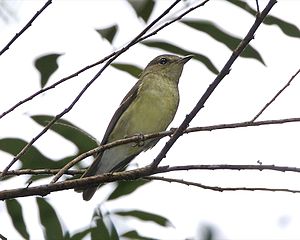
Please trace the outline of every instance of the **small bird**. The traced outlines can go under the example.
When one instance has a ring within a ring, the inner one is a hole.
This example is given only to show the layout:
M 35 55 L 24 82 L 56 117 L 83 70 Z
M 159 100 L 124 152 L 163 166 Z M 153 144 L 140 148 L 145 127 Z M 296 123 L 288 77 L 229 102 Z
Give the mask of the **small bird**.
M 109 143 L 122 138 L 134 136 L 154 133 L 166 130 L 173 119 L 177 110 L 179 102 L 178 82 L 183 70 L 184 64 L 189 61 L 192 57 L 191 55 L 183 57 L 168 54 L 158 56 L 151 61 L 142 72 L 137 83 L 132 88 L 124 98 L 112 118 L 104 135 L 101 145 Z M 143 151 L 153 147 L 160 140 L 151 139 L 145 141 L 142 145 L 129 143 L 108 149 L 98 154 L 92 164 L 83 175 L 82 178 L 112 172 L 124 170 L 128 163 Z M 87 201 L 91 199 L 98 187 L 92 187 L 83 190 L 83 199 Z

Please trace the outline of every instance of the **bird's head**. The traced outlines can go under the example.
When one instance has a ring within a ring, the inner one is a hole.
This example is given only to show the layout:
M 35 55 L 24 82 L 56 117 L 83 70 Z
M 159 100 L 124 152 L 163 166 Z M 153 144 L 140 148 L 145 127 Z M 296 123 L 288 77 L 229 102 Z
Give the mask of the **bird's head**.
M 194 56 L 190 55 L 184 57 L 180 57 L 175 55 L 164 54 L 166 55 L 162 55 L 158 56 L 151 61 L 146 67 L 143 72 L 143 74 L 154 73 L 161 74 L 163 78 L 165 78 L 175 82 L 178 83 L 180 77 L 183 69 L 184 64 L 190 60 L 190 59 Z

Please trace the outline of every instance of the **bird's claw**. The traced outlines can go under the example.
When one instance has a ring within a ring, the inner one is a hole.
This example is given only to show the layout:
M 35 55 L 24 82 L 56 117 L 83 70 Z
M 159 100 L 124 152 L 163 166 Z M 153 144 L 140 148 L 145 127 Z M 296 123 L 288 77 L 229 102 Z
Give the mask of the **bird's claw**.
M 145 143 L 145 138 L 144 134 L 140 133 L 138 134 L 133 135 L 139 138 L 137 140 L 132 146 L 133 147 L 137 147 L 135 146 L 139 147 L 142 147 Z

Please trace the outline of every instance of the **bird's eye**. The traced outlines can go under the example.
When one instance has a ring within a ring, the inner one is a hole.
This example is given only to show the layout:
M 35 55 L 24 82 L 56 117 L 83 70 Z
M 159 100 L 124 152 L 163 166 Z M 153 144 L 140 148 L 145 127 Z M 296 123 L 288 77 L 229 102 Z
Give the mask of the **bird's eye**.
M 161 58 L 159 62 L 160 64 L 165 65 L 167 63 L 167 59 L 165 58 Z

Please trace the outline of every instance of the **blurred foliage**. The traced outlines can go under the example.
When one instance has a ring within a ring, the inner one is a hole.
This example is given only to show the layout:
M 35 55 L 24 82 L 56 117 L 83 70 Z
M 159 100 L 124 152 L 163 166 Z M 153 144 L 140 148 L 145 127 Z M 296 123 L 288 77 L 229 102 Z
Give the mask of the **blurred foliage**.
M 119 234 L 118 227 L 112 219 L 125 219 L 129 217 L 137 219 L 142 222 L 152 222 L 159 226 L 167 227 L 171 225 L 170 221 L 166 218 L 157 214 L 135 209 L 124 210 L 117 210 L 105 214 L 100 205 L 95 210 L 90 225 L 72 234 L 71 234 L 64 228 L 54 207 L 46 200 L 42 198 L 36 198 L 36 202 L 41 226 L 43 227 L 45 239 L 65 239 L 80 240 L 88 236 L 92 239 L 112 240 L 125 239 L 130 239 L 153 240 L 154 238 L 140 235 L 138 231 L 130 230 Z M 21 169 L 37 169 L 41 168 L 45 169 L 60 168 L 79 154 L 96 147 L 98 145 L 95 139 L 90 135 L 72 123 L 68 121 L 61 119 L 50 129 L 66 140 L 72 143 L 77 149 L 77 153 L 71 156 L 67 156 L 57 160 L 51 159 L 43 155 L 36 147 L 32 146 L 26 154 L 20 158 Z M 233 35 L 220 28 L 216 23 L 197 18 L 197 19 L 182 20 L 181 24 L 198 32 L 205 33 L 209 35 L 213 41 L 219 42 L 231 50 L 235 49 L 241 40 Z M 217 75 L 218 69 L 213 63 L 213 56 L 206 56 L 201 53 L 182 48 L 165 40 L 153 40 L 142 41 L 141 45 L 148 48 L 157 48 L 171 53 L 183 55 L 194 54 L 194 60 L 200 61 L 210 71 Z M 42 88 L 46 85 L 52 75 L 59 67 L 57 61 L 62 54 L 56 53 L 50 53 L 36 59 L 34 64 L 40 75 L 40 84 Z M 17 232 L 25 239 L 30 238 L 23 215 L 22 204 L 14 199 L 5 201 L 7 211 Z M 114 189 L 107 197 L 106 201 L 111 201 L 125 197 L 134 192 L 138 191 L 138 189 L 148 183 L 148 181 L 140 180 L 134 181 L 121 181 L 117 183 Z M 155 0 L 126 0 L 134 11 L 139 21 L 141 18 L 144 25 L 148 22 L 155 7 Z M 300 32 L 298 28 L 292 24 L 273 16 L 268 16 L 264 22 L 267 25 L 275 25 L 279 27 L 285 35 L 300 38 Z M 18 138 L 2 138 L 0 141 L 0 150 L 15 156 L 28 142 Z M 119 70 L 128 73 L 137 79 L 142 69 L 131 63 L 114 63 L 110 65 Z M 119 26 L 115 24 L 109 27 L 95 30 L 106 40 L 112 45 L 116 38 Z M 228 4 L 231 4 L 250 14 L 255 17 L 257 11 L 245 2 L 240 0 L 227 0 Z M 248 46 L 241 56 L 254 59 L 264 63 L 263 59 L 259 52 L 252 46 Z M 53 116 L 45 115 L 35 115 L 30 118 L 42 127 L 46 126 L 53 118 Z M 213 240 L 215 235 L 213 228 L 207 227 L 205 232 L 200 237 L 204 240 Z M 32 176 L 29 181 L 38 179 L 46 176 Z M 0 16 L 3 11 L 3 7 L 1 8 L 2 1 L 0 0 Z M 82 167 L 79 163 L 77 167 Z
M 116 25 L 112 25 L 114 26 L 106 27 L 108 28 L 96 29 L 96 30 L 103 38 L 107 40 L 112 44 L 113 41 L 118 29 L 118 26 Z
M 62 55 L 63 54 L 52 53 L 54 54 L 49 54 L 42 56 L 37 59 L 36 58 L 35 65 L 36 69 L 39 71 L 40 75 L 40 79 L 41 87 L 43 88 L 47 83 L 51 75 L 58 69 L 58 65 L 57 61 L 58 57 Z

